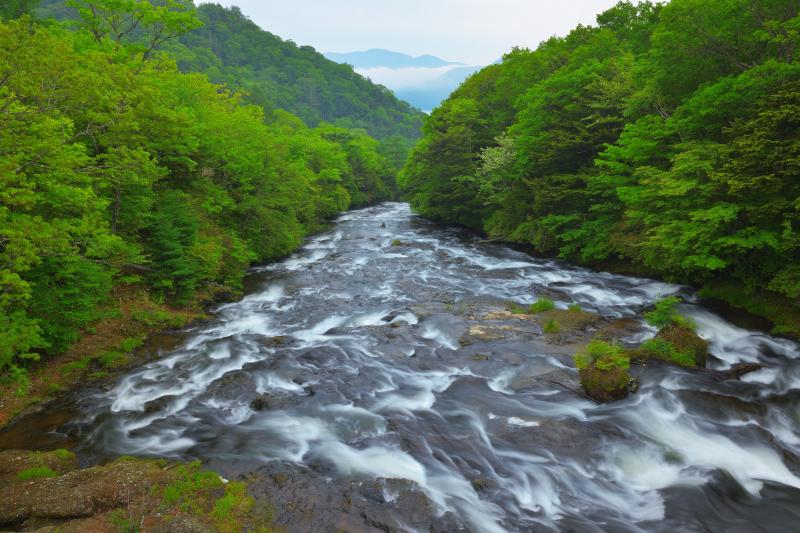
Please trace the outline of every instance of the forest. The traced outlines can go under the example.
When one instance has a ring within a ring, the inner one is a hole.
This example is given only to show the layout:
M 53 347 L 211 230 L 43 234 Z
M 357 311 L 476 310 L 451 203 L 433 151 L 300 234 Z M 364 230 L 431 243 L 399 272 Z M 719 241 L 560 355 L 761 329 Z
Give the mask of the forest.
M 286 110 L 301 118 L 309 126 L 313 127 L 324 121 L 341 127 L 365 129 L 370 135 L 378 139 L 394 136 L 394 142 L 406 149 L 419 137 L 424 114 L 397 98 L 386 88 L 374 84 L 354 72 L 352 68 L 332 62 L 309 46 L 299 46 L 261 29 L 236 7 L 226 8 L 214 3 L 202 3 L 195 8 L 195 16 L 202 24 L 163 43 L 163 49 L 173 57 L 182 72 L 197 72 L 205 74 L 212 83 L 221 84 L 245 92 L 245 101 L 262 107 L 268 116 L 276 109 Z M 33 11 L 39 18 L 69 21 L 79 18 L 76 9 L 63 0 L 42 0 Z
M 270 43 L 275 37 L 263 36 L 236 11 L 173 0 L 155 3 L 144 0 L 77 0 L 66 3 L 76 16 L 60 22 L 44 17 L 32 2 L 4 3 L 0 28 L 0 351 L 0 373 L 24 384 L 31 363 L 67 350 L 104 311 L 113 292 L 121 287 L 142 287 L 155 300 L 179 305 L 204 295 L 240 290 L 247 266 L 288 255 L 309 234 L 323 228 L 342 210 L 394 198 L 396 173 L 418 114 L 364 79 L 352 80 L 353 86 L 378 97 L 396 116 L 382 122 L 366 116 L 334 126 L 341 109 L 328 109 L 329 100 L 303 118 L 286 110 L 302 105 L 295 95 L 276 95 L 268 104 L 258 98 L 244 75 L 242 85 L 224 85 L 227 67 L 189 37 L 211 17 L 227 17 L 252 28 L 241 36 Z M 275 42 L 299 62 L 314 55 L 289 44 Z M 244 68 L 236 57 L 227 57 L 231 69 Z M 323 67 L 353 78 L 332 62 Z M 367 129 L 382 133 L 381 142 L 368 135 Z M 363 99 L 370 111 L 387 112 Z M 351 89 L 331 86 L 328 92 Z M 212 37 L 199 32 L 198 41 Z M 176 55 L 162 51 L 168 44 Z
M 548 39 L 535 50 L 515 49 L 465 82 L 426 122 L 423 136 L 400 175 L 401 188 L 421 215 L 484 232 L 492 239 L 516 243 L 535 252 L 599 268 L 642 274 L 705 287 L 704 293 L 772 317 L 779 333 L 800 333 L 800 130 L 800 4 L 794 0 L 675 0 L 669 3 L 622 2 L 597 17 L 597 26 L 575 28 L 568 36 Z

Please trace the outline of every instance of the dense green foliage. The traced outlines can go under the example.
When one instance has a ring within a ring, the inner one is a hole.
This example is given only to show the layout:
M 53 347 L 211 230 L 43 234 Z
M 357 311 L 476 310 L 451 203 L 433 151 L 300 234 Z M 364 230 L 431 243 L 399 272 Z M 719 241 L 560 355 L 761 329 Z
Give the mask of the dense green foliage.
M 263 108 L 245 103 L 243 95 L 209 81 L 204 74 L 182 74 L 171 57 L 154 51 L 161 44 L 198 25 L 191 3 L 170 0 L 153 4 L 146 0 L 75 0 L 83 18 L 75 32 L 53 22 L 42 26 L 25 17 L 0 24 L 0 371 L 24 380 L 26 362 L 65 350 L 94 318 L 116 284 L 143 284 L 158 298 L 182 302 L 201 289 L 208 294 L 224 287 L 240 287 L 245 267 L 252 262 L 274 259 L 292 252 L 309 232 L 318 230 L 341 210 L 393 197 L 396 157 L 361 130 L 350 130 L 324 123 L 313 129 L 286 111 L 272 110 L 266 117 Z
M 303 119 L 308 126 L 315 127 L 324 121 L 347 129 L 364 129 L 372 136 L 403 147 L 401 166 L 409 147 L 419 136 L 424 114 L 397 98 L 389 89 L 374 84 L 355 72 L 352 67 L 330 61 L 309 46 L 299 46 L 261 29 L 236 7 L 226 8 L 214 3 L 204 3 L 197 7 L 196 16 L 204 24 L 195 31 L 185 33 L 165 44 L 183 72 L 201 72 L 206 74 L 211 82 L 247 92 L 246 101 L 264 108 L 268 115 L 275 109 L 287 110 Z M 42 17 L 75 18 L 75 11 L 65 7 L 69 0 L 43 0 L 39 13 Z M 151 2 L 138 2 L 147 5 Z
M 726 278 L 751 291 L 771 291 L 797 306 L 800 301 L 800 53 L 800 4 L 795 0 L 674 0 L 668 4 L 622 2 L 599 17 L 597 27 L 579 27 L 564 38 L 552 38 L 534 51 L 517 49 L 466 81 L 425 123 L 424 135 L 401 174 L 400 185 L 418 213 L 484 231 L 492 237 L 528 245 L 538 252 L 593 265 L 623 265 L 670 279 L 702 284 Z
M 592 367 L 605 371 L 616 369 L 628 369 L 630 366 L 630 361 L 620 345 L 612 344 L 602 341 L 596 340 L 591 342 L 581 351 L 574 356 L 576 367 L 580 370 L 585 370 Z
M 692 322 L 678 313 L 677 306 L 681 303 L 681 299 L 677 297 L 668 297 L 657 302 L 652 310 L 644 314 L 647 323 L 656 328 L 662 329 L 672 325 L 683 327 L 690 329 L 694 329 Z
M 690 350 L 680 350 L 669 342 L 661 338 L 654 338 L 647 341 L 641 345 L 640 350 L 647 358 L 651 358 L 669 362 L 682 366 L 691 368 L 695 366 L 695 360 L 693 354 Z

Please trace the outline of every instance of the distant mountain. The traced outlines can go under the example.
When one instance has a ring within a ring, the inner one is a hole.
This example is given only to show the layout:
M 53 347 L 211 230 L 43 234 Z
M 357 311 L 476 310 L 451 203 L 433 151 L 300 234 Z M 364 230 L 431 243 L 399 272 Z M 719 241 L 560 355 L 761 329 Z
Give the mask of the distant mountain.
M 471 66 L 465 66 L 452 69 L 447 71 L 439 77 L 427 83 L 421 83 L 415 86 L 395 90 L 395 93 L 400 99 L 410 103 L 415 107 L 428 111 L 433 109 L 446 99 L 463 83 L 465 79 L 476 72 L 480 71 L 483 67 Z
M 431 55 L 416 57 L 388 50 L 375 49 L 362 52 L 344 53 L 325 53 L 327 58 L 337 62 L 352 65 L 357 72 L 375 83 L 381 84 L 392 90 L 401 99 L 422 110 L 429 111 L 435 108 L 455 90 L 470 75 L 480 70 L 481 66 L 469 66 L 462 63 L 448 61 Z
M 449 62 L 437 57 L 430 55 L 426 55 L 415 57 L 406 54 L 380 49 L 372 49 L 366 51 L 346 53 L 335 53 L 331 52 L 323 54 L 329 59 L 338 63 L 344 63 L 349 64 L 356 68 L 376 68 L 383 67 L 392 69 L 411 68 L 437 68 L 452 65 L 462 65 L 461 63 Z

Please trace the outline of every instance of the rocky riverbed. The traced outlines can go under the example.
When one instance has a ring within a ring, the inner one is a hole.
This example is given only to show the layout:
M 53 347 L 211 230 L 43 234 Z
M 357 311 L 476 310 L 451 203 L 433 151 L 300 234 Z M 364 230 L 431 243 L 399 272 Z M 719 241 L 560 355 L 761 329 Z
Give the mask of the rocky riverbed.
M 197 459 L 226 479 L 246 481 L 254 510 L 270 509 L 268 524 L 290 531 L 328 530 L 365 531 L 642 531 L 683 530 L 782 531 L 800 519 L 799 345 L 727 322 L 684 287 L 581 269 L 484 243 L 455 230 L 444 230 L 412 216 L 404 204 L 388 204 L 345 215 L 331 231 L 310 241 L 302 251 L 283 262 L 253 271 L 251 293 L 239 302 L 219 306 L 212 321 L 185 330 L 182 340 L 152 361 L 98 385 L 65 396 L 0 432 L 0 448 L 73 448 L 83 466 L 112 469 L 116 457 L 127 455 L 182 461 Z M 604 339 L 632 349 L 657 333 L 641 316 L 658 301 L 673 294 L 685 300 L 678 310 L 691 319 L 710 350 L 706 368 L 684 368 L 655 361 L 635 364 L 630 371 L 639 389 L 624 400 L 603 405 L 591 400 L 581 388 L 572 357 L 593 339 Z M 32 513 L 6 522 L 6 526 L 32 530 L 39 518 Z M 554 308 L 531 314 L 524 309 L 545 297 L 554 301 Z

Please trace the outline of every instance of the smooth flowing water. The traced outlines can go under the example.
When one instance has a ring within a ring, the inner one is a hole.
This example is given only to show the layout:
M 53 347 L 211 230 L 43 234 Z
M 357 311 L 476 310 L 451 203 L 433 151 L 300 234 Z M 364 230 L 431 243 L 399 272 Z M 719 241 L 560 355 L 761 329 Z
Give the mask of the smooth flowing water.
M 343 215 L 330 231 L 313 239 L 292 258 L 258 270 L 253 279 L 261 286 L 239 302 L 220 306 L 213 321 L 191 330 L 178 350 L 123 377 L 112 389 L 78 398 L 81 417 L 68 429 L 93 453 L 198 457 L 229 475 L 244 473 L 272 460 L 299 463 L 328 477 L 399 478 L 415 481 L 441 514 L 450 511 L 466 528 L 476 531 L 797 531 L 800 525 L 800 347 L 794 343 L 732 325 L 699 304 L 685 287 L 591 271 L 486 244 L 455 230 L 441 229 L 413 216 L 406 204 L 387 204 Z M 464 346 L 458 341 L 469 327 L 461 306 L 491 298 L 531 303 L 546 290 L 563 308 L 572 302 L 607 318 L 633 318 L 635 327 L 624 341 L 640 340 L 654 333 L 636 319 L 648 305 L 667 295 L 681 293 L 690 303 L 682 307 L 712 346 L 711 368 L 724 369 L 738 362 L 761 362 L 767 367 L 736 382 L 713 379 L 713 374 L 653 364 L 643 370 L 639 392 L 620 402 L 601 406 L 560 385 L 576 378 L 569 354 L 534 338 L 495 339 Z M 250 403 L 261 394 L 268 408 L 255 411 Z

